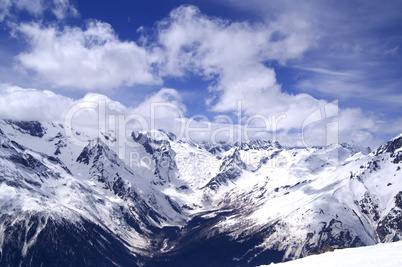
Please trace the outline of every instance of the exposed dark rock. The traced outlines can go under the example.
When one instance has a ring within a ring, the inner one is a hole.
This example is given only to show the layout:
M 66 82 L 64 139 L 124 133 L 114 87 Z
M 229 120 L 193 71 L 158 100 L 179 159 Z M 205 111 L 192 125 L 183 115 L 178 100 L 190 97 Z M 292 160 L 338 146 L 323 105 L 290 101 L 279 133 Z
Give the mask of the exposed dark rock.
M 42 126 L 40 122 L 36 121 L 20 121 L 6 120 L 7 123 L 11 125 L 16 129 L 24 133 L 27 133 L 35 137 L 43 137 L 46 132 L 46 129 Z

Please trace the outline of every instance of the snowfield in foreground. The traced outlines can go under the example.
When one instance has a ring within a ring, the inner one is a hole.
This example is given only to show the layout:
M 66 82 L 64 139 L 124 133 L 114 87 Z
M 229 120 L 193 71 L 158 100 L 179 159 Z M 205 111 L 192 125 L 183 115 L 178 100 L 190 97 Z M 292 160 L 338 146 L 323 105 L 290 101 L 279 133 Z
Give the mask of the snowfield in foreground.
M 305 266 L 311 267 L 318 266 L 344 266 L 342 267 L 351 266 L 371 266 L 375 267 L 380 266 L 402 266 L 402 241 L 391 243 L 383 243 L 372 246 L 344 249 L 339 249 L 332 252 L 327 252 L 323 254 L 310 256 L 289 262 L 277 264 L 265 265 L 263 266 L 278 266 L 289 267 L 296 266 L 300 267 Z

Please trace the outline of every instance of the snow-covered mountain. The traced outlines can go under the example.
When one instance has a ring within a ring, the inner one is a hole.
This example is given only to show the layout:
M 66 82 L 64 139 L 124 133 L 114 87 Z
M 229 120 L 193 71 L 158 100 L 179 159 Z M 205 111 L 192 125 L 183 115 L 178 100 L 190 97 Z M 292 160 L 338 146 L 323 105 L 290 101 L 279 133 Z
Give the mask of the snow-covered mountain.
M 83 132 L 73 131 L 86 143 L 84 147 L 77 146 L 68 138 L 63 125 L 49 122 L 21 122 L 5 120 L 0 122 L 0 262 L 5 265 L 63 265 L 83 263 L 88 265 L 203 266 L 252 266 L 295 259 L 319 252 L 325 247 L 339 248 L 363 246 L 402 240 L 402 192 L 402 134 L 372 152 L 356 143 L 331 145 L 327 147 L 284 147 L 276 142 L 260 140 L 230 144 L 196 143 L 179 139 L 172 134 L 159 130 L 148 132 L 132 132 L 131 145 L 124 160 L 118 157 L 119 147 L 112 132 L 91 141 Z

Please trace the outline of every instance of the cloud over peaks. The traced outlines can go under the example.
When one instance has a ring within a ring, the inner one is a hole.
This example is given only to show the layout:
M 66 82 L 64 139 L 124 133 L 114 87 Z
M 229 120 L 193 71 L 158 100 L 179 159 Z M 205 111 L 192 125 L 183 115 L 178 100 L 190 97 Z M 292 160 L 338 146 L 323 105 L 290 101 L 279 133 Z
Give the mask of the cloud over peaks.
M 140 40 L 121 40 L 110 24 L 96 20 L 89 20 L 84 27 L 67 26 L 59 22 L 51 24 L 37 22 L 13 24 L 15 35 L 25 39 L 28 45 L 26 51 L 20 51 L 15 58 L 21 68 L 32 71 L 45 80 L 50 87 L 68 89 L 73 88 L 93 91 L 144 90 L 140 85 L 163 86 L 166 80 L 169 86 L 176 87 L 175 81 L 187 81 L 185 92 L 193 91 L 197 80 L 202 79 L 202 98 L 206 99 L 207 113 L 218 114 L 229 117 L 240 110 L 242 115 L 238 127 L 255 115 L 280 118 L 275 124 L 275 130 L 284 136 L 299 135 L 307 117 L 329 104 L 319 93 L 329 92 L 330 98 L 359 94 L 364 96 L 367 87 L 354 85 L 367 77 L 355 68 L 332 68 L 322 64 L 306 64 L 304 57 L 314 55 L 314 49 L 335 39 L 326 39 L 317 32 L 317 20 L 310 18 L 309 14 L 318 15 L 314 8 L 303 14 L 298 13 L 292 2 L 286 1 L 281 8 L 276 7 L 269 18 L 260 19 L 256 22 L 228 20 L 206 15 L 194 6 L 181 6 L 171 11 L 167 17 L 155 23 L 152 29 L 139 28 Z M 155 92 L 136 108 L 126 108 L 125 114 L 149 114 L 155 103 L 168 103 L 159 107 L 160 128 L 175 128 L 180 119 L 192 121 L 176 111 L 183 110 L 180 90 L 162 88 L 159 92 Z M 339 136 L 361 136 L 365 139 L 373 132 L 378 130 L 378 119 L 367 115 L 359 108 L 339 109 Z M 294 70 L 304 75 L 294 88 L 283 88 L 277 79 L 276 66 Z M 337 52 L 323 57 L 319 56 L 319 62 L 338 59 L 340 65 L 343 59 L 356 54 L 349 51 L 352 46 L 341 46 L 342 42 L 335 42 L 330 50 Z M 311 124 L 306 130 L 315 142 L 319 134 L 326 131 L 326 121 L 313 128 Z M 59 0 L 59 9 L 62 13 L 69 1 Z M 226 126 L 219 120 L 213 121 L 213 127 Z M 342 47 L 349 47 L 343 54 L 339 52 Z M 194 124 L 202 124 L 202 120 L 194 120 Z M 397 53 L 398 48 L 385 55 Z M 324 29 L 335 29 L 332 24 Z M 180 108 L 169 107 L 169 103 Z M 94 97 L 98 95 L 91 94 L 86 97 Z

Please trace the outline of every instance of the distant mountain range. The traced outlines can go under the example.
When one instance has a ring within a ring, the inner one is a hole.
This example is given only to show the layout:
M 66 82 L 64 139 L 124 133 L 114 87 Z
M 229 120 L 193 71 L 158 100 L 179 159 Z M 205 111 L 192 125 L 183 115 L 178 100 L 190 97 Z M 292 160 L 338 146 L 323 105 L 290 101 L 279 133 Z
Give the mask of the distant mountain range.
M 291 260 L 319 252 L 325 248 L 357 247 L 402 240 L 402 134 L 373 151 L 354 142 L 321 147 L 285 147 L 276 142 L 260 140 L 230 144 L 197 143 L 178 139 L 172 134 L 161 130 L 146 132 L 132 132 L 129 158 L 119 159 L 117 140 L 113 133 L 105 133 L 97 139 L 87 141 L 85 147 L 76 146 L 66 134 L 63 125 L 50 122 L 1 120 L 0 128 L 0 265 L 43 266 L 87 265 L 110 266 L 251 266 Z M 77 131 L 83 140 L 88 139 L 85 134 Z

